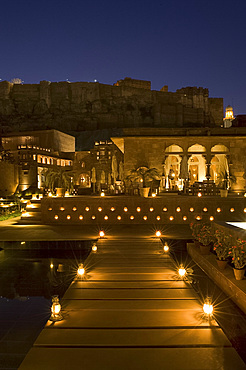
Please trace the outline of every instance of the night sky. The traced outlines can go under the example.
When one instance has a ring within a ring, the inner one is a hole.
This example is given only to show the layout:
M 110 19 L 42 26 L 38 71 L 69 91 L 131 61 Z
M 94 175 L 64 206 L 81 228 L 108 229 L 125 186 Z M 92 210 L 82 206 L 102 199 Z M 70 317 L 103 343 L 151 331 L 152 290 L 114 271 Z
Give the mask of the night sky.
M 200 86 L 209 88 L 210 96 L 224 98 L 224 105 L 233 105 L 235 114 L 246 114 L 246 0 L 209 0 L 166 1 L 132 0 L 119 1 L 103 0 L 72 0 L 68 1 L 44 0 L 7 0 L 0 3 L 1 18 L 0 25 L 0 80 L 10 80 L 15 77 L 21 78 L 26 83 L 37 83 L 41 80 L 58 81 L 98 81 L 102 83 L 111 84 L 124 77 L 143 79 L 152 81 L 152 89 L 158 90 L 164 85 L 169 85 L 169 92 L 185 86 Z

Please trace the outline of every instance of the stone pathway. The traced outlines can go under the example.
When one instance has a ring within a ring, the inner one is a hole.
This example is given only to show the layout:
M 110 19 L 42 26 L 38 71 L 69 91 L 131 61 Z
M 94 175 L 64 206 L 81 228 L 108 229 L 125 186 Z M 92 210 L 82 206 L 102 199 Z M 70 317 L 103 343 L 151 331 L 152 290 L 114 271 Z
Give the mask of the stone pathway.
M 168 255 L 164 255 L 160 241 L 155 238 L 132 238 L 125 239 L 103 239 L 98 242 L 98 252 L 90 255 L 86 263 L 87 279 L 82 281 L 77 278 L 68 289 L 62 301 L 64 320 L 54 323 L 48 322 L 20 367 L 21 370 L 54 370 L 58 369 L 115 370 L 210 369 L 245 369 L 246 366 L 233 348 L 221 329 L 214 320 L 210 323 L 203 318 L 201 304 L 196 294 L 188 283 L 178 279 L 176 273 L 177 267 Z

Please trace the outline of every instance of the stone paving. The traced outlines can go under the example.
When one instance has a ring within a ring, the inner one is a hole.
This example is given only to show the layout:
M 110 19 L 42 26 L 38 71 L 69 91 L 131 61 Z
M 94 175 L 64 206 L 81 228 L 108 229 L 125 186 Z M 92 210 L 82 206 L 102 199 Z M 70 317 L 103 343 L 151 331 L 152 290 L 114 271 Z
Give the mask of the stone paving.
M 194 369 L 246 369 L 245 365 L 215 320 L 208 321 L 203 318 L 201 302 L 189 283 L 178 278 L 176 273 L 177 267 L 169 255 L 164 254 L 159 239 L 151 237 L 140 239 L 136 236 L 118 239 L 102 239 L 98 241 L 98 252 L 90 255 L 86 262 L 87 279 L 75 279 L 65 294 L 62 301 L 63 313 L 63 320 L 55 323 L 48 321 L 46 326 L 39 336 L 20 367 L 21 370 L 57 369 L 116 370 Z

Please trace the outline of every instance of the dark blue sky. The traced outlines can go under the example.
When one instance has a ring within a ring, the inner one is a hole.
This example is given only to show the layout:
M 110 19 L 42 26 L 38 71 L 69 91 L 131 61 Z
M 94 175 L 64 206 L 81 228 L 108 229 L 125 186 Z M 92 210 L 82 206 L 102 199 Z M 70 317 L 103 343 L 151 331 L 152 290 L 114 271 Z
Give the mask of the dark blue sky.
M 164 85 L 168 85 L 170 92 L 185 86 L 197 86 L 208 87 L 211 96 L 224 98 L 224 105 L 233 104 L 235 114 L 246 114 L 246 0 L 223 1 L 219 0 L 210 1 L 196 0 L 168 0 L 164 1 L 148 0 L 117 1 L 105 0 L 72 0 L 68 1 L 44 0 L 6 0 L 0 4 L 1 17 L 0 26 L 0 79 L 9 80 L 17 76 L 27 83 L 37 83 L 41 80 L 58 81 L 92 81 L 96 79 L 102 83 L 112 84 L 121 78 L 130 77 L 152 81 L 152 89 L 158 90 Z

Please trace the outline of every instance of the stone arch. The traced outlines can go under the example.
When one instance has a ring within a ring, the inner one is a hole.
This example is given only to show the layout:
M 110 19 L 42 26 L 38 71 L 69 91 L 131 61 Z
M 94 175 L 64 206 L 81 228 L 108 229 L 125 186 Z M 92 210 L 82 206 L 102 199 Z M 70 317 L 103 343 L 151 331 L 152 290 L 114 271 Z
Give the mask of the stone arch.
M 216 185 L 218 185 L 221 178 L 222 174 L 230 172 L 229 171 L 229 167 L 227 158 L 226 154 L 221 153 L 217 153 L 217 154 L 213 156 L 211 160 L 211 164 L 210 169 L 211 179 L 215 181 Z
M 221 143 L 217 144 L 216 144 L 211 147 L 211 153 L 229 153 L 229 149 L 223 144 L 219 144 Z
M 183 152 L 183 148 L 180 146 L 176 144 L 173 144 L 169 145 L 167 148 L 166 146 L 165 153 L 181 153 Z
M 206 150 L 205 146 L 204 146 L 200 144 L 196 143 L 197 144 L 194 144 L 188 147 L 188 153 L 205 153 L 206 151 Z

